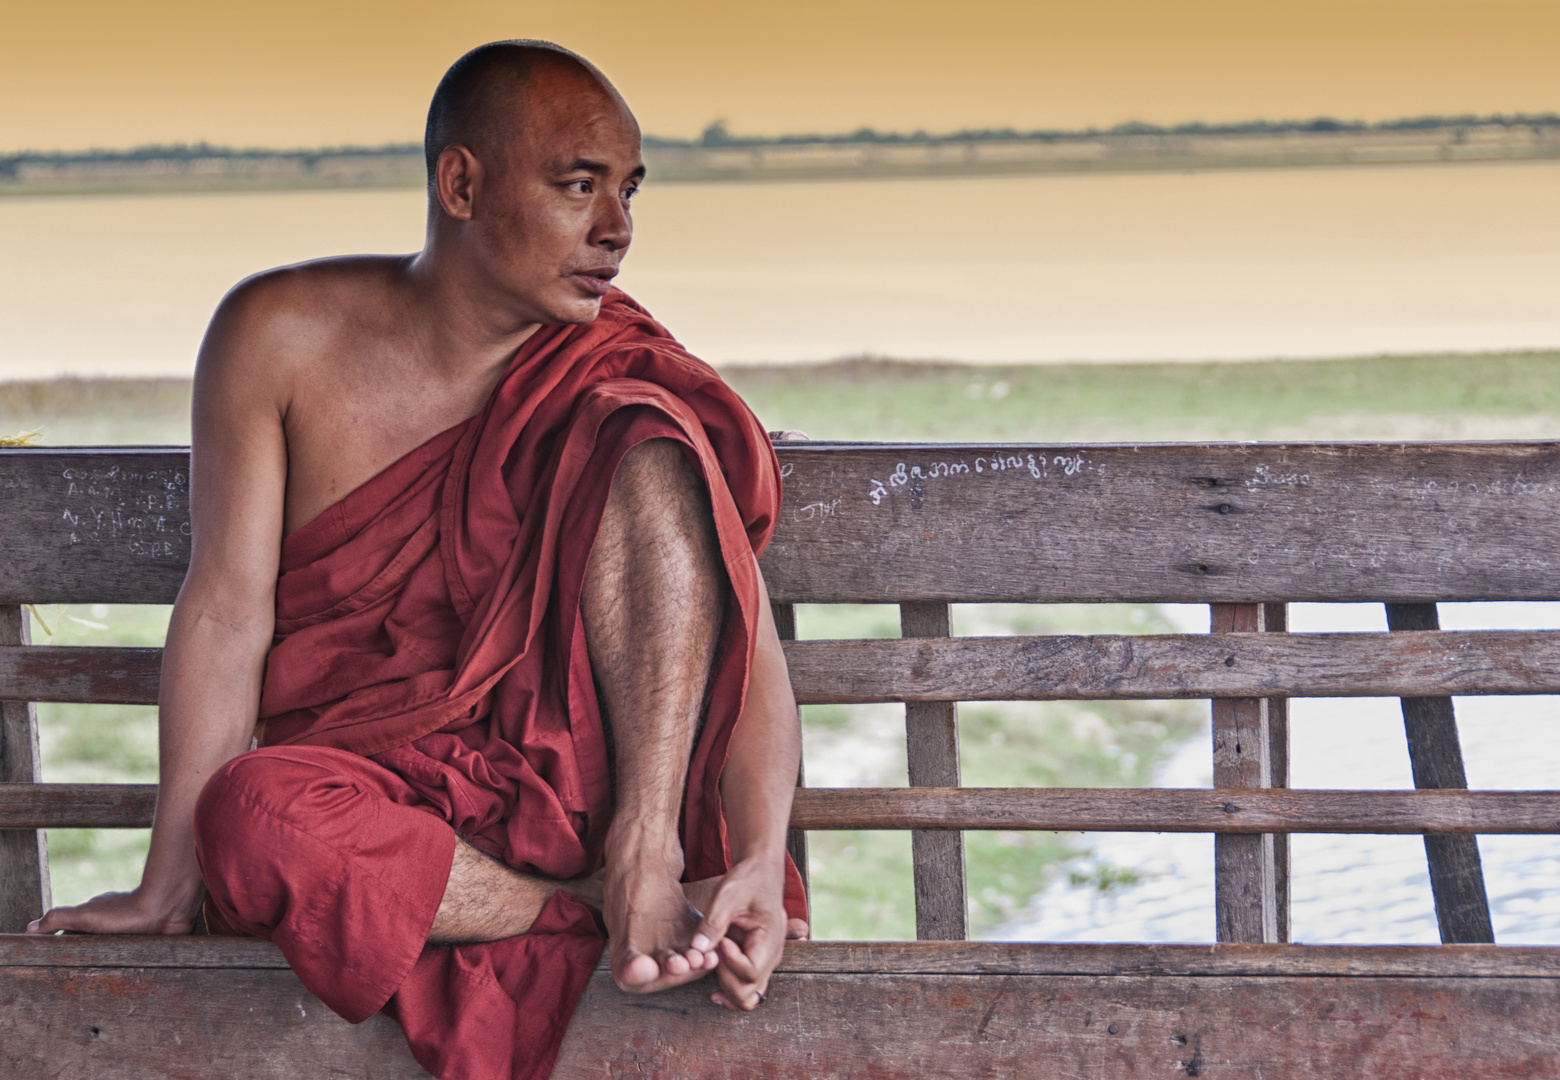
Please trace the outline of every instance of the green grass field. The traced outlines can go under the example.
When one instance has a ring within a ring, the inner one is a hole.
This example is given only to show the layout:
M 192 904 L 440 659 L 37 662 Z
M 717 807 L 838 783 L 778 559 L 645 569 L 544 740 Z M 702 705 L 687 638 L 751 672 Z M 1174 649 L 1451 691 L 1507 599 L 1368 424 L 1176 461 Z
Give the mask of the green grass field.
M 817 439 L 1058 442 L 1217 440 L 1560 438 L 1560 352 L 1256 363 L 975 367 L 858 361 L 833 365 L 734 369 L 727 376 L 770 428 L 799 428 Z M 1206 705 L 1188 702 L 1070 703 L 965 704 L 960 713 L 964 782 L 971 785 L 1137 786 L 1151 783 L 1161 762 L 1206 729 Z M 189 383 L 178 380 L 0 382 L 0 436 L 38 431 L 41 445 L 185 443 L 188 438 Z M 814 833 L 812 839 L 816 932 L 832 938 L 914 937 L 908 834 Z M 1055 834 L 972 833 L 967 836 L 972 923 L 978 933 L 992 933 L 1059 874 L 1080 888 L 1130 888 L 1133 870 L 1098 864 L 1078 838 Z M 115 706 L 40 705 L 46 779 L 150 781 L 156 776 L 156 710 Z M 905 784 L 902 708 L 877 705 L 807 707 L 804 714 L 809 776 L 820 784 Z M 1171 628 L 1161 611 L 1149 606 L 965 606 L 956 609 L 956 633 L 1163 632 Z M 55 897 L 66 903 L 137 881 L 146 834 L 56 830 L 50 836 Z M 35 621 L 35 640 L 62 644 L 160 644 L 167 609 L 102 605 L 43 609 L 52 637 Z M 890 606 L 803 606 L 798 631 L 809 638 L 898 636 L 897 614 Z

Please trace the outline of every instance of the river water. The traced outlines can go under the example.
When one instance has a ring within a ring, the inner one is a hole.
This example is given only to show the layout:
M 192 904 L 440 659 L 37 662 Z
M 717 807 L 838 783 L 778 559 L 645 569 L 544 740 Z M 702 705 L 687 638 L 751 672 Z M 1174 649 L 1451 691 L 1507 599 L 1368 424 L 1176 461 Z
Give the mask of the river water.
M 697 352 L 714 362 L 823 360 L 859 354 L 980 361 L 1232 359 L 1560 347 L 1560 163 L 1449 166 L 648 187 L 636 205 L 638 234 L 621 282 Z M 0 200 L 0 379 L 64 374 L 188 375 L 207 317 L 225 290 L 247 274 L 289 262 L 344 252 L 406 252 L 421 244 L 425 201 L 416 191 L 349 191 L 191 196 Z
M 999 939 L 1059 941 L 1213 941 L 1214 929 L 1213 837 L 1201 834 L 1114 834 L 1088 834 L 1086 842 L 1099 862 L 1136 871 L 1139 884 L 1109 893 L 1057 880 L 1015 919 L 987 936 Z M 1292 940 L 1311 943 L 1437 943 L 1439 937 L 1421 837 L 1311 834 L 1292 836 Z M 1396 699 L 1291 699 L 1291 786 L 1326 789 L 1405 789 L 1413 787 L 1401 712 Z M 1560 699 L 1540 696 L 1454 698 L 1469 786 L 1478 789 L 1552 790 L 1560 786 Z M 1478 839 L 1496 941 L 1505 944 L 1560 944 L 1560 835 L 1482 836 Z M 1438 605 L 1444 629 L 1560 629 L 1560 603 L 1461 603 Z M 1293 631 L 1386 631 L 1383 606 L 1358 604 L 1292 604 L 1289 621 Z M 1157 777 L 1159 787 L 1211 786 L 1211 741 L 1207 733 L 1183 746 Z M 1206 608 L 1172 605 L 1164 609 L 1189 632 L 1208 631 Z

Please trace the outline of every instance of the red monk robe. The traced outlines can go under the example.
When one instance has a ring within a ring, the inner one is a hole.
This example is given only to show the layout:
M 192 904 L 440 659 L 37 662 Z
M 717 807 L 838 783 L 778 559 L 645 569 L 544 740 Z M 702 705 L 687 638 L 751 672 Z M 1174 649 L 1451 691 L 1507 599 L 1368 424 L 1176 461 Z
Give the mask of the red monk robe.
M 733 597 L 709 688 L 707 718 L 692 757 L 682 824 L 688 881 L 729 869 L 718 783 L 751 668 L 760 599 L 754 558 L 771 536 L 781 496 L 777 462 L 762 427 L 737 396 L 625 295 L 614 291 L 589 326 L 544 327 L 524 344 L 481 414 L 427 441 L 283 541 L 275 641 L 268 660 L 261 704 L 263 747 L 229 762 L 203 791 L 195 819 L 212 931 L 249 933 L 276 941 L 304 985 L 350 1022 L 384 1009 L 401 1021 L 416 1059 L 443 1080 L 544 1079 L 604 941 L 598 917 L 574 897 L 557 892 L 527 935 L 488 944 L 423 948 L 446 883 L 457 835 L 512 866 L 560 880 L 599 870 L 613 803 L 605 744 L 579 608 L 584 572 L 616 468 L 629 448 L 652 437 L 679 440 L 707 484 Z M 805 919 L 799 877 L 789 868 L 786 902 L 789 915 Z

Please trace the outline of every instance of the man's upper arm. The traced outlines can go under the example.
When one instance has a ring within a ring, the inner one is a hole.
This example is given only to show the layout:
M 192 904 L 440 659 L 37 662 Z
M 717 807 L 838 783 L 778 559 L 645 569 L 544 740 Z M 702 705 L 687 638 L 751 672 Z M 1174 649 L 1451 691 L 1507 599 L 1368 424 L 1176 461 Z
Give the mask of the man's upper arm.
M 284 301 L 277 283 L 265 277 L 241 284 L 220 304 L 203 341 L 194 379 L 191 481 L 192 556 L 183 594 L 227 623 L 241 623 L 256 615 L 268 621 L 272 614 L 283 527 L 287 474 L 287 449 L 282 419 L 287 405 L 287 366 L 277 325 L 286 322 L 277 309 Z

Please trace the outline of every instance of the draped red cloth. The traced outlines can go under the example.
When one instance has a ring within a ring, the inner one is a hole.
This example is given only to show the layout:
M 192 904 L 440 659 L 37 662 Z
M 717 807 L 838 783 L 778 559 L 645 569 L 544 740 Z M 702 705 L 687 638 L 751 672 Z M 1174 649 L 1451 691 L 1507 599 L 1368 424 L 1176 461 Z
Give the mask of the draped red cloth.
M 588 326 L 543 327 L 523 345 L 482 412 L 407 454 L 283 541 L 276 628 L 261 699 L 262 749 L 237 758 L 206 788 L 197 811 L 197 844 L 216 926 L 269 937 L 280 945 L 305 985 L 351 1021 L 384 1008 L 400 1019 L 417 1060 L 444 1080 L 545 1078 L 603 943 L 599 923 L 586 906 L 558 892 L 528 935 L 486 945 L 422 948 L 449 869 L 454 833 L 510 865 L 562 880 L 598 870 L 612 803 L 606 746 L 580 615 L 584 572 L 615 470 L 628 449 L 652 437 L 677 440 L 707 484 L 732 598 L 708 692 L 708 714 L 692 757 L 682 823 L 688 881 L 719 874 L 729 867 L 718 782 L 751 670 L 760 598 L 755 556 L 770 538 L 781 498 L 778 465 L 762 427 L 734 392 L 625 295 L 614 291 Z M 786 908 L 804 918 L 799 879 L 790 869 Z

